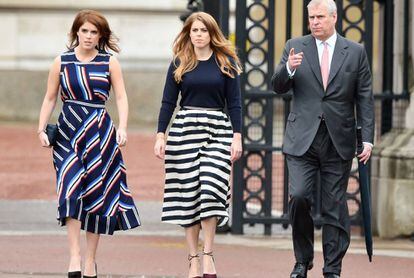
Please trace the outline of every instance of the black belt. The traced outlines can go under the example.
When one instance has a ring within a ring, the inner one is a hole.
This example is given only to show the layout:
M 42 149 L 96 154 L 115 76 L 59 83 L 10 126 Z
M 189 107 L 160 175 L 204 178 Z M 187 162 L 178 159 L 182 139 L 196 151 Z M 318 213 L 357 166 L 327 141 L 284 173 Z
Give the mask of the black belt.
M 217 108 L 205 107 L 189 106 L 183 106 L 182 109 L 187 110 L 198 110 L 215 111 L 223 111 L 223 108 Z

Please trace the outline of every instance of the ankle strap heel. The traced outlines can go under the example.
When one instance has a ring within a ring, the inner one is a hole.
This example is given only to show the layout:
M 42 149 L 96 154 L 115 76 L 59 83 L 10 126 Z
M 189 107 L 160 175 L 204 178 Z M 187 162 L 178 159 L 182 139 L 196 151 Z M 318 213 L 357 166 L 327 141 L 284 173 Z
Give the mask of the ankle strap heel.
M 191 262 L 194 258 L 198 258 L 200 257 L 199 254 L 194 255 L 188 254 L 189 267 L 191 267 Z M 194 278 L 203 278 L 200 276 L 193 276 L 195 277 L 191 277 Z
M 213 262 L 215 262 L 214 255 L 213 256 L 213 251 L 207 252 L 203 251 L 203 255 L 208 256 L 210 256 L 212 258 Z M 217 274 L 203 274 L 203 278 L 217 278 Z
M 215 262 L 213 252 L 214 251 L 206 252 L 203 251 L 203 255 L 210 256 L 212 258 L 213 262 Z

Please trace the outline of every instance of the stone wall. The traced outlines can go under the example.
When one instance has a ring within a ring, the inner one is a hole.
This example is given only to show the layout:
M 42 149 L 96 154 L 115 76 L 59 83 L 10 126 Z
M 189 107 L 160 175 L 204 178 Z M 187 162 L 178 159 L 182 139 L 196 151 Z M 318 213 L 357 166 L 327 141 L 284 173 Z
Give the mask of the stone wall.
M 171 50 L 172 42 L 182 25 L 179 16 L 184 10 L 187 1 L 146 0 L 120 0 L 116 1 L 102 0 L 84 0 L 80 1 L 58 0 L 0 0 L 0 35 L 3 39 L 0 49 L 0 120 L 13 120 L 36 121 L 46 88 L 48 70 L 54 58 L 66 49 L 68 33 L 75 15 L 79 10 L 87 8 L 101 11 L 107 18 L 116 36 L 120 39 L 119 44 L 122 52 L 118 55 L 123 70 L 125 82 L 130 103 L 130 123 L 134 125 L 145 125 L 154 128 L 160 103 L 166 70 L 172 54 Z M 113 99 L 109 106 L 115 120 L 117 117 Z
M 44 96 L 48 74 L 46 71 L 12 70 L 0 70 L 0 120 L 12 121 L 25 121 L 36 122 Z M 159 110 L 166 69 L 138 70 L 130 70 L 124 71 L 124 76 L 129 102 L 129 121 L 130 125 L 150 128 L 154 129 Z M 118 118 L 115 103 L 115 97 L 109 99 L 108 109 L 114 121 Z M 55 121 L 59 112 L 60 100 L 59 100 L 51 121 Z

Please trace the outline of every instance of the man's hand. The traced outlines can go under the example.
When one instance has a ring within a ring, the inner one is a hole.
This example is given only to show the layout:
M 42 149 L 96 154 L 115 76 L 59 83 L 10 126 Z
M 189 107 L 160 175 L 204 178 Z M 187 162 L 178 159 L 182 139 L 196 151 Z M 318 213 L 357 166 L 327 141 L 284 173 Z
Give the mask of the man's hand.
M 359 161 L 364 163 L 365 164 L 367 163 L 370 158 L 372 150 L 372 146 L 371 145 L 364 142 L 363 144 L 364 146 L 362 153 L 357 156 L 359 159 Z
M 294 49 L 295 48 L 291 48 L 289 54 L 288 60 L 288 64 L 289 68 L 292 72 L 301 65 L 303 58 L 303 52 L 302 52 L 295 54 Z

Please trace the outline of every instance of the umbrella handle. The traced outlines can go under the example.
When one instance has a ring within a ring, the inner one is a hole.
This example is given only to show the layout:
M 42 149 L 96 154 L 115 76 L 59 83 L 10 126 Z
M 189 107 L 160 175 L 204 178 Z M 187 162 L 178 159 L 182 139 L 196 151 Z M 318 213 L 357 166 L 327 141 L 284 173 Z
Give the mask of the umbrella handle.
M 356 130 L 357 140 L 357 153 L 358 155 L 362 153 L 363 149 L 362 134 L 362 127 L 358 126 L 357 126 Z

